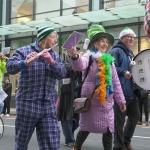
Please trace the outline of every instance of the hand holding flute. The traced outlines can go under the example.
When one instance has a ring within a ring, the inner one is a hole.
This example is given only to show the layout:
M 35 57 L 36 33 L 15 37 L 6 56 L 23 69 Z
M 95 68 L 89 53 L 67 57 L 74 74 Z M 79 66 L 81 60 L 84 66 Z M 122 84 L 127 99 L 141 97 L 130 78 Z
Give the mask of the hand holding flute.
M 55 62 L 54 61 L 51 56 L 48 52 L 49 51 L 57 45 L 59 44 L 55 44 L 54 46 L 48 49 L 45 49 L 39 53 L 33 52 L 28 55 L 25 61 L 25 65 L 28 66 L 29 66 L 36 61 L 39 57 L 40 56 L 42 56 L 45 61 L 49 64 L 53 66 Z
M 8 59 L 10 59 L 1 53 L 0 54 L 0 60 L 4 61 Z
M 32 52 L 28 55 L 27 56 L 25 61 L 25 65 L 28 66 L 32 65 L 38 58 L 37 56 L 37 52 Z M 29 62 L 29 60 L 30 60 L 30 61 Z
M 53 66 L 55 63 L 55 62 L 49 52 L 45 49 L 44 51 L 43 49 L 42 57 L 49 65 Z

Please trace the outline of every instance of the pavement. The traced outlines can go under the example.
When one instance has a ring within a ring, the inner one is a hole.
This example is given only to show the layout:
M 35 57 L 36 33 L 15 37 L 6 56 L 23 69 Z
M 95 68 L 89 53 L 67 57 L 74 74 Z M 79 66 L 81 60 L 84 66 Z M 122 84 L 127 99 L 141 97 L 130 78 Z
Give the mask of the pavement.
M 10 116 L 16 116 L 16 108 L 10 108 Z M 142 119 L 144 123 L 145 120 L 145 116 L 143 112 Z M 149 122 L 150 124 L 150 120 L 149 118 Z M 127 121 L 127 116 L 126 119 Z M 150 119 L 150 116 L 149 117 Z
M 15 116 L 16 116 L 16 108 L 10 108 L 10 115 Z
M 12 116 L 8 117 L 3 117 L 4 125 L 5 126 L 4 133 L 3 137 L 0 140 L 0 150 L 13 150 L 14 148 L 15 142 L 14 138 L 15 132 L 15 116 Z M 150 150 L 150 143 L 149 145 L 150 138 L 149 129 L 150 131 L 150 126 L 148 127 L 144 125 L 140 126 L 137 126 L 132 139 L 132 145 L 135 150 Z M 87 138 L 83 145 L 82 150 L 104 150 L 103 146 L 102 145 L 102 134 L 95 134 L 91 133 Z M 31 138 L 27 149 L 30 150 L 39 150 L 38 144 L 36 136 L 36 131 L 35 131 L 32 136 L 32 138 Z M 61 130 L 60 148 L 60 150 L 71 150 L 71 148 L 69 147 L 64 146 L 64 137 L 62 132 Z M 78 131 L 78 128 L 75 133 L 75 138 Z M 60 123 L 59 121 L 59 125 L 61 125 Z

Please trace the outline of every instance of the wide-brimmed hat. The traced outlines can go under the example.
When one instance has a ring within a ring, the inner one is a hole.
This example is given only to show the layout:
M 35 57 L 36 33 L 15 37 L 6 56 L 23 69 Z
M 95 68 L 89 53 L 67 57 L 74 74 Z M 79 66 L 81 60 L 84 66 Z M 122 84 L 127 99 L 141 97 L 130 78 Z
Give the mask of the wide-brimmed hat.
M 87 37 L 89 38 L 90 42 L 88 46 L 89 48 L 91 45 L 91 44 L 98 40 L 98 39 L 103 37 L 107 38 L 111 46 L 112 44 L 113 46 L 114 40 L 114 38 L 111 34 L 107 33 L 106 32 L 103 26 L 101 25 L 94 24 L 96 25 L 91 25 L 87 30 Z

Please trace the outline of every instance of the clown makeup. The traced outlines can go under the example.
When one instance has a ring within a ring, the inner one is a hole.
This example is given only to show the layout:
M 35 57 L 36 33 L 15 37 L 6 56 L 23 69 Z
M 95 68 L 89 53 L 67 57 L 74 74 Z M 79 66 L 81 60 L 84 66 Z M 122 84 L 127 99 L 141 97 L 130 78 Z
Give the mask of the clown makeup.
M 105 52 L 109 49 L 109 42 L 107 38 L 104 37 L 99 39 L 95 42 L 95 47 L 98 51 Z

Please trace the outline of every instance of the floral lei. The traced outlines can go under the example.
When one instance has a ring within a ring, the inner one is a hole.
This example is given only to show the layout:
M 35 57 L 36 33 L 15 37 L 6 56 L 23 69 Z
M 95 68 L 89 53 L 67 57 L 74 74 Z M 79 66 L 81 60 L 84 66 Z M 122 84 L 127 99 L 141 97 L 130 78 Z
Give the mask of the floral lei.
M 99 85 L 95 91 L 95 93 L 99 96 L 97 97 L 99 101 L 101 104 L 105 102 L 106 102 L 106 94 L 107 86 L 111 85 L 111 83 L 112 75 L 110 70 L 111 66 L 111 63 L 114 62 L 114 58 L 109 54 L 107 54 L 103 53 L 101 57 L 98 58 L 98 66 L 97 64 L 99 71 L 96 75 L 97 75 L 99 79 L 98 81 Z

